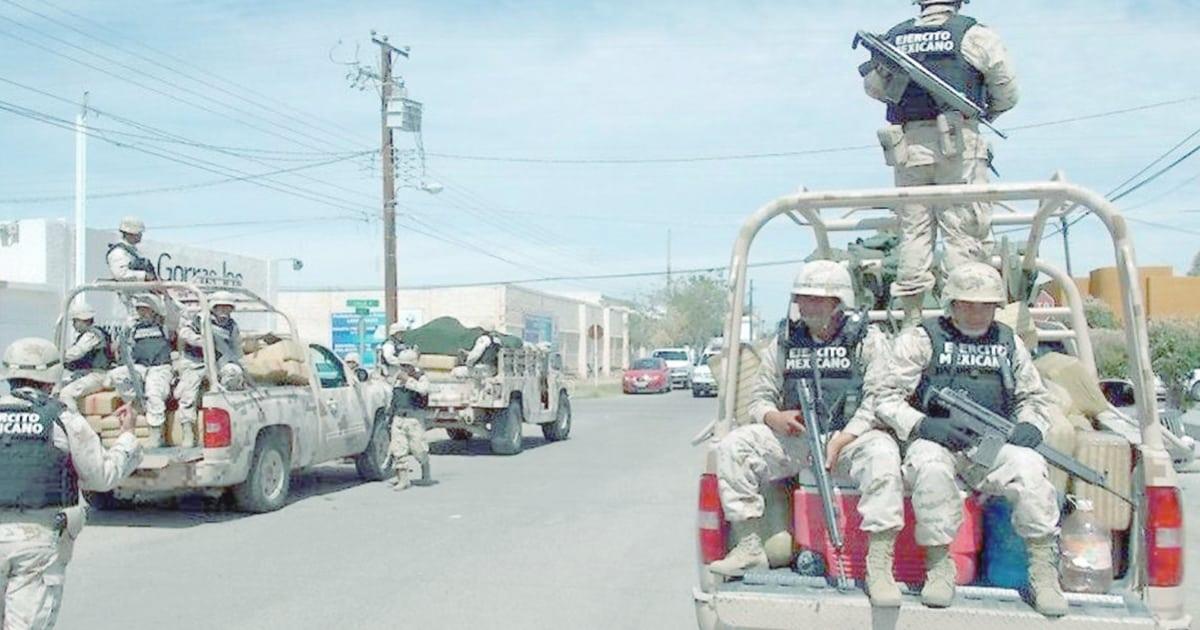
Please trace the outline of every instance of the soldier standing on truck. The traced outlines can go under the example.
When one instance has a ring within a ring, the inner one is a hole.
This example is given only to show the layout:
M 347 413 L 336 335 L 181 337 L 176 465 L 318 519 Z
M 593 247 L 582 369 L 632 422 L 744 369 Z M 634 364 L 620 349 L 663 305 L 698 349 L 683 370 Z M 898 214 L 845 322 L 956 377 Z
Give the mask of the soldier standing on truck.
M 764 354 L 748 411 L 754 422 L 731 431 L 717 446 L 717 469 L 721 501 L 726 517 L 730 520 L 736 545 L 725 558 L 708 566 L 716 574 L 734 577 L 751 570 L 768 568 L 768 560 L 758 532 L 765 505 L 761 489 L 764 484 L 796 475 L 808 464 L 809 448 L 803 434 L 806 424 L 816 419 L 801 417 L 795 386 L 800 379 L 811 380 L 819 369 L 822 395 L 829 412 L 827 431 L 839 430 L 846 447 L 836 462 L 840 470 L 854 479 L 863 493 L 858 508 L 870 540 L 867 562 L 867 590 L 874 606 L 898 607 L 902 596 L 892 574 L 895 539 L 904 524 L 899 445 L 890 433 L 872 429 L 877 366 L 886 366 L 888 336 L 856 314 L 845 313 L 856 305 L 851 279 L 846 267 L 831 261 L 808 262 L 795 278 L 787 324 Z
M 74 412 L 78 412 L 78 399 L 104 388 L 107 373 L 112 363 L 109 335 L 94 323 L 95 315 L 94 310 L 86 304 L 80 304 L 69 310 L 69 316 L 73 327 L 77 334 L 76 339 L 64 353 L 64 367 L 69 370 L 68 381 L 59 394 L 60 399 Z
M 868 96 L 886 103 L 888 126 L 878 132 L 887 165 L 894 167 L 896 186 L 944 184 L 986 183 L 991 154 L 987 141 L 980 135 L 978 122 L 949 109 L 901 73 L 893 73 L 885 65 L 871 61 L 860 68 Z M 987 111 L 989 121 L 1015 106 L 1018 98 L 1016 79 L 1004 45 L 994 31 L 957 12 L 964 2 L 953 0 L 913 0 L 921 6 L 920 16 L 897 25 L 882 37 Z M 896 208 L 901 230 L 897 276 L 890 295 L 901 298 L 906 328 L 919 324 L 924 294 L 935 285 L 932 266 L 937 230 L 943 232 L 945 247 L 942 269 L 945 274 L 967 261 L 985 261 L 990 254 L 991 236 L 991 205 L 980 203 L 938 208 L 913 203 Z
M 974 445 L 972 435 L 949 421 L 947 411 L 926 402 L 929 390 L 947 388 L 965 392 L 974 401 L 1015 421 L 1014 431 L 1000 451 L 995 466 L 975 489 L 985 494 L 1003 496 L 1013 503 L 1012 524 L 1028 548 L 1030 585 L 1036 609 L 1047 616 L 1064 616 L 1068 609 L 1057 574 L 1058 505 L 1056 491 L 1049 479 L 1047 462 L 1033 449 L 1041 442 L 1048 426 L 1046 412 L 1050 399 L 1027 349 L 1011 328 L 995 321 L 995 310 L 1007 301 L 1000 273 L 984 263 L 968 263 L 952 270 L 943 293 L 943 309 L 949 314 L 904 331 L 893 343 L 891 360 L 877 398 L 876 416 L 907 445 L 902 470 L 905 486 L 912 490 L 917 543 L 925 548 L 927 579 L 920 597 L 928 607 L 947 607 L 953 601 L 956 570 L 949 548 L 963 520 L 963 504 L 956 478 L 968 461 L 955 455 Z
M 422 484 L 431 481 L 429 451 L 424 434 L 426 430 L 421 419 L 413 415 L 412 411 L 426 408 L 430 384 L 428 377 L 417 365 L 420 353 L 414 348 L 406 348 L 397 354 L 397 375 L 393 382 L 393 393 L 390 410 L 392 415 L 389 449 L 396 475 L 392 483 L 394 488 L 398 491 L 407 489 L 411 484 L 408 471 L 408 458 L 413 458 L 419 463 L 422 473 Z
M 191 447 L 195 442 L 195 424 L 197 420 L 200 391 L 205 374 L 201 313 L 196 313 L 188 323 L 180 327 L 179 337 L 183 345 L 179 371 L 179 379 L 174 391 L 179 407 L 177 415 L 181 428 L 182 438 L 180 446 Z M 232 315 L 236 307 L 232 296 L 224 292 L 213 293 L 210 300 L 211 314 L 211 326 L 218 378 L 222 387 L 232 391 L 245 389 L 245 372 L 240 362 L 243 356 L 240 330 Z
M 144 396 L 145 413 L 150 432 L 145 444 L 149 448 L 161 446 L 164 426 L 166 421 L 166 403 L 171 391 L 171 383 L 174 377 L 171 359 L 171 340 L 163 321 L 163 306 L 157 297 L 150 295 L 139 295 L 132 300 L 137 317 L 130 327 L 126 341 L 120 351 L 129 354 L 129 360 L 137 374 L 130 374 L 130 366 L 125 364 L 117 366 L 110 374 L 113 383 L 121 398 L 128 403 L 137 399 L 136 379 L 140 379 Z
M 125 216 L 121 221 L 118 227 L 122 238 L 119 242 L 110 245 L 106 256 L 106 260 L 112 277 L 119 281 L 153 281 L 158 278 L 154 266 L 149 259 L 142 257 L 136 247 L 141 242 L 145 229 L 145 224 L 140 218 L 133 216 Z
M 490 368 L 488 376 L 494 375 L 498 367 L 499 352 L 502 346 L 501 341 L 490 331 L 492 326 L 481 326 L 483 332 L 476 340 L 471 349 L 465 357 L 464 364 L 471 369 L 478 365 L 486 369 Z
M 63 595 L 66 567 L 72 555 L 74 542 L 84 526 L 85 510 L 80 503 L 80 490 L 108 492 L 133 471 L 141 459 L 141 448 L 134 436 L 134 418 L 128 413 L 121 418 L 121 433 L 111 448 L 103 449 L 98 435 L 78 413 L 70 410 L 49 394 L 62 375 L 56 346 L 46 339 L 26 338 L 14 342 L 3 354 L 3 375 L 12 391 L 0 399 L 0 421 L 5 433 L 5 455 L 0 462 L 0 560 L 0 584 L 4 585 L 3 603 L 0 607 L 0 624 L 5 628 L 52 628 L 56 622 Z

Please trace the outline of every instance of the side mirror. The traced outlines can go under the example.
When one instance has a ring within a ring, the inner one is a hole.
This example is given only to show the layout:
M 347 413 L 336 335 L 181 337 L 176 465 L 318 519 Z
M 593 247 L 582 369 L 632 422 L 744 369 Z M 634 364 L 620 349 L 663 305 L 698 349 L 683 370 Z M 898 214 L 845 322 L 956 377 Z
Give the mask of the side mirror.
M 1136 403 L 1136 396 L 1132 383 L 1122 380 L 1106 380 L 1099 383 L 1102 392 L 1106 400 L 1114 407 L 1133 407 Z

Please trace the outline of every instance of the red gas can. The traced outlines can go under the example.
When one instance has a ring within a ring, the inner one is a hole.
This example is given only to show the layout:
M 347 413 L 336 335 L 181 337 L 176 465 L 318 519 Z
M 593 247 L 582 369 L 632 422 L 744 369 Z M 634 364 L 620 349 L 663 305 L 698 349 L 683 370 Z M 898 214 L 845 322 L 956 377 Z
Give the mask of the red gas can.
M 815 487 L 802 485 L 794 491 L 793 501 L 795 542 L 799 547 L 821 553 L 828 567 L 836 566 L 834 550 L 828 540 L 819 493 Z M 847 575 L 853 579 L 862 579 L 865 574 L 865 558 L 869 541 L 867 532 L 860 529 L 862 519 L 857 510 L 860 493 L 857 489 L 840 488 L 836 490 L 839 522 L 845 543 L 843 557 Z M 957 583 L 968 584 L 975 580 L 982 543 L 982 510 L 975 497 L 968 497 L 964 502 L 964 522 L 950 548 L 957 568 Z M 909 496 L 904 498 L 905 525 L 897 539 L 895 550 L 894 575 L 897 580 L 909 584 L 924 583 L 925 570 L 923 549 L 915 542 L 915 520 Z

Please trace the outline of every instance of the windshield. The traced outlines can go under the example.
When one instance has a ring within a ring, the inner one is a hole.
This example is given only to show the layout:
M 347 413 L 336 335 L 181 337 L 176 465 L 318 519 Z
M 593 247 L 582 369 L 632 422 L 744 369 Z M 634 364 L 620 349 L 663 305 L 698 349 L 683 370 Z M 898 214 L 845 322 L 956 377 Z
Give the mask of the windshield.
M 654 356 L 669 361 L 689 361 L 687 354 L 684 351 L 670 350 L 660 350 L 654 352 Z
M 660 359 L 654 358 L 645 358 L 636 360 L 633 363 L 631 369 L 638 370 L 649 370 L 662 369 L 663 363 Z

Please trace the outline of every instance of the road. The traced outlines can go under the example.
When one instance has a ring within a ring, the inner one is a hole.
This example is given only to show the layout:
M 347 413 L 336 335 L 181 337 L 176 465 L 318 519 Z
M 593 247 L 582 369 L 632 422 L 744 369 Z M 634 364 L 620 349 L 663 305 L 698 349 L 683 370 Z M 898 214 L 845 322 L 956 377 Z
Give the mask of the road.
M 323 466 L 293 477 L 295 500 L 277 513 L 249 516 L 231 512 L 152 509 L 98 514 L 83 532 L 70 567 L 59 628 L 119 629 L 156 627 L 248 629 L 409 628 L 465 629 L 498 628 L 695 628 L 692 604 L 696 478 L 700 453 L 689 440 L 715 413 L 715 399 L 693 399 L 688 392 L 575 401 L 571 440 L 546 444 L 537 427 L 526 426 L 526 452 L 514 457 L 490 456 L 483 440 L 460 445 L 432 431 L 436 485 L 396 493 L 381 483 L 360 484 L 351 465 Z
M 153 509 L 98 514 L 81 537 L 69 572 L 60 628 L 266 628 L 556 628 L 695 628 L 689 589 L 694 582 L 694 502 L 699 453 L 688 441 L 715 412 L 714 399 L 695 400 L 685 391 L 662 396 L 650 395 L 574 401 L 575 423 L 570 441 L 548 445 L 535 427 L 526 427 L 526 452 L 516 457 L 491 457 L 483 440 L 460 445 L 433 431 L 437 486 L 396 493 L 381 483 L 361 484 L 350 466 L 325 466 L 293 477 L 295 499 L 279 513 L 249 516 L 215 509 L 204 511 Z M 1182 476 L 1188 511 L 1187 565 L 1189 611 L 1200 620 L 1200 473 Z

